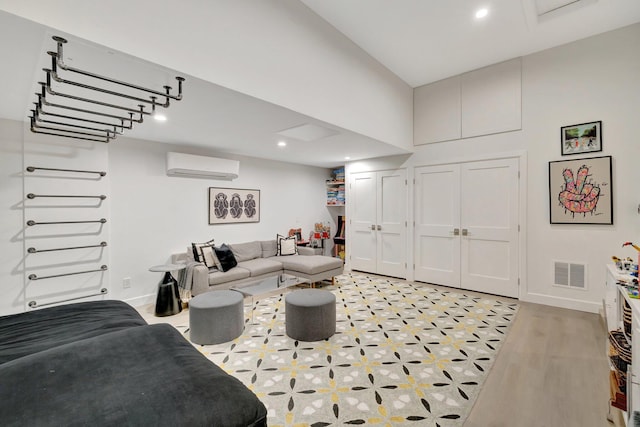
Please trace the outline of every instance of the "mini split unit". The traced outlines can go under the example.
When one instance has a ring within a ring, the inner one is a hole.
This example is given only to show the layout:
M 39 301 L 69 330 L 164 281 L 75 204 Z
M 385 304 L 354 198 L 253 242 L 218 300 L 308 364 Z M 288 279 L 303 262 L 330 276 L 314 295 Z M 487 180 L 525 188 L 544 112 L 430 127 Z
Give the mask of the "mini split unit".
M 219 180 L 232 180 L 238 178 L 239 168 L 239 161 L 210 157 L 171 152 L 167 152 L 167 175 L 172 176 L 178 176 L 208 178 Z

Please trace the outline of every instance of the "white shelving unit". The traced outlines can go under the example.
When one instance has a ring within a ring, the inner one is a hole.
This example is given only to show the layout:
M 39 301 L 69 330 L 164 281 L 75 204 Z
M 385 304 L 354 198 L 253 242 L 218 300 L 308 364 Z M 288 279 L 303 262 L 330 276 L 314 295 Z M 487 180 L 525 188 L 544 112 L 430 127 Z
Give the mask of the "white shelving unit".
M 630 297 L 626 288 L 617 284 L 619 282 L 631 283 L 633 277 L 627 272 L 618 270 L 615 265 L 607 265 L 607 272 L 606 289 L 604 303 L 605 317 L 608 331 L 619 330 L 624 331 L 623 322 L 623 309 L 625 301 L 630 305 L 632 314 L 631 337 L 625 335 L 628 341 L 631 341 L 632 357 L 632 362 L 627 371 L 626 399 L 627 407 L 627 411 L 622 411 L 625 425 L 629 425 L 629 418 L 634 412 L 640 410 L 640 299 Z M 609 350 L 609 343 L 607 339 L 606 347 L 607 355 Z M 635 336 L 635 341 L 631 338 Z
M 327 206 L 345 206 L 345 182 L 337 180 L 326 180 L 326 186 L 327 200 L 326 202 Z

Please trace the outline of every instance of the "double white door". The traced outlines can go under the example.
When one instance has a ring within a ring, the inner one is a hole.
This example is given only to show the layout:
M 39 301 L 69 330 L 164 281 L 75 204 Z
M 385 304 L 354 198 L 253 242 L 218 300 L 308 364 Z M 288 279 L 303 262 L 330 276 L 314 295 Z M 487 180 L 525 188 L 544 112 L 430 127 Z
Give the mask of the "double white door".
M 518 224 L 519 201 L 518 159 L 502 159 L 496 160 L 415 168 L 415 280 L 518 298 L 519 263 L 518 258 L 519 237 Z
M 406 170 L 367 172 L 351 174 L 349 199 L 351 207 L 350 220 L 351 238 L 350 257 L 351 269 L 401 278 L 406 278 L 407 262 L 406 264 L 407 192 Z

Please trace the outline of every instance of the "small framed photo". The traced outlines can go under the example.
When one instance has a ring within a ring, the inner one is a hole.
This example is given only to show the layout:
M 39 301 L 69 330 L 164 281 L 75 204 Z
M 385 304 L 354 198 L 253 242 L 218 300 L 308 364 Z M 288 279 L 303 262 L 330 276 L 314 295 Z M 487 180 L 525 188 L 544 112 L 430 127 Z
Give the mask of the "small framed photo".
M 561 127 L 561 155 L 566 155 L 581 154 L 602 151 L 602 121 L 593 122 Z

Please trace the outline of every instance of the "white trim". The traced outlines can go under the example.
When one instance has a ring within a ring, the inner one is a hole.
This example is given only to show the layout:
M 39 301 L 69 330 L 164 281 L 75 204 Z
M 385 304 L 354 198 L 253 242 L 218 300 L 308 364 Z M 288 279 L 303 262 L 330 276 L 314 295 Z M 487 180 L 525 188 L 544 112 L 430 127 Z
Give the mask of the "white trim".
M 598 314 L 602 307 L 601 302 L 594 302 L 562 297 L 536 293 L 530 293 L 521 299 L 521 301 L 525 302 L 541 304 L 556 307 L 582 311 Z
M 417 162 L 413 164 L 413 168 L 425 166 L 434 166 L 452 164 L 475 162 L 477 161 L 496 160 L 510 158 L 517 158 L 524 159 L 526 164 L 527 151 L 521 150 L 516 150 L 518 151 L 472 156 L 465 156 L 450 158 L 445 161 L 441 160 L 437 160 L 432 162 L 427 161 L 423 162 Z M 520 164 L 521 168 L 522 164 Z
M 138 307 L 154 303 L 156 299 L 156 295 L 155 293 L 153 294 L 149 294 L 129 299 L 125 299 L 124 301 L 134 307 Z

